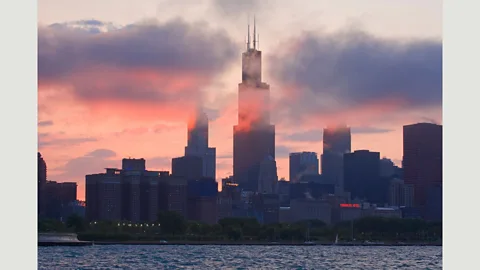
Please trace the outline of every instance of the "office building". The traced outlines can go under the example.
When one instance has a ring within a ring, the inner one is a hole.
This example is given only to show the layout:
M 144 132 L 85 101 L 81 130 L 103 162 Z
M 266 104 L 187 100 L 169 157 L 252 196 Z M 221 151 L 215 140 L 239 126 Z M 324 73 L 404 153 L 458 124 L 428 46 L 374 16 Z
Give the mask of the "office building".
M 188 206 L 187 215 L 188 219 L 191 220 L 196 221 L 207 224 L 216 224 L 218 216 L 217 209 L 218 186 L 216 181 L 211 178 L 203 178 L 198 180 L 192 180 L 188 182 L 187 193 Z
M 121 170 L 113 168 L 107 168 L 105 173 L 86 175 L 86 217 L 88 221 L 104 220 L 117 221 L 122 219 L 122 179 Z
M 279 196 L 276 194 L 256 194 L 252 196 L 252 203 L 254 215 L 260 224 L 274 224 L 279 222 L 279 207 L 280 209 Z
M 414 194 L 414 207 L 424 208 L 427 203 L 427 192 L 430 187 L 442 184 L 442 125 L 427 123 L 416 123 L 418 124 L 407 125 L 403 127 L 403 171 L 405 184 L 413 186 Z
M 67 207 L 70 203 L 77 201 L 77 183 L 73 182 L 66 182 L 58 183 L 54 181 L 47 181 L 43 186 L 44 212 L 44 217 L 52 219 L 59 219 L 66 220 L 67 216 L 65 216 Z
M 425 209 L 425 219 L 431 221 L 442 221 L 443 216 L 442 197 L 442 185 L 440 184 L 433 184 L 435 185 L 430 185 L 427 190 L 426 204 Z
M 293 183 L 299 182 L 301 177 L 304 175 L 318 175 L 319 171 L 319 161 L 317 155 L 317 153 L 313 152 L 301 152 L 299 153 L 290 153 L 289 160 L 289 171 L 290 181 Z
M 290 183 L 290 192 L 289 196 L 290 200 L 299 199 L 313 199 L 317 200 L 322 199 L 324 195 L 333 194 L 335 193 L 335 188 L 333 184 L 326 184 L 311 182 L 305 182 L 301 183 Z
M 290 203 L 290 214 L 291 222 L 295 222 L 311 220 L 321 220 L 327 224 L 331 224 L 332 220 L 332 208 L 329 202 L 323 200 L 301 199 L 292 199 Z
M 171 176 L 166 179 L 165 193 L 161 191 L 161 194 L 165 194 L 166 198 L 165 200 L 162 200 L 162 202 L 166 202 L 166 208 L 163 204 L 160 210 L 164 210 L 169 211 L 176 212 L 181 215 L 185 218 L 187 218 L 188 210 L 187 200 L 188 192 L 187 190 L 188 186 L 188 180 L 182 177 Z
M 209 147 L 208 142 L 209 133 L 209 129 L 208 125 L 209 123 L 207 115 L 202 111 L 198 110 L 194 118 L 189 121 L 188 128 L 188 138 L 187 145 L 185 148 L 185 156 L 196 156 L 202 158 L 202 164 L 203 168 L 202 177 L 206 177 L 216 179 L 216 148 Z
M 142 170 L 144 166 L 139 166 L 134 169 L 128 166 L 124 167 L 128 170 L 124 170 L 113 168 L 107 168 L 105 173 L 86 175 L 86 205 L 85 214 L 88 221 L 104 220 L 116 221 L 123 220 L 134 222 L 139 222 L 156 221 L 159 210 L 168 210 L 168 205 L 179 198 L 170 194 L 174 189 L 170 189 L 169 180 L 171 178 L 167 172 Z M 186 192 L 184 195 L 186 205 Z M 122 161 L 122 166 L 125 165 Z
M 242 81 L 238 87 L 238 124 L 233 127 L 233 171 L 235 180 L 244 190 L 257 191 L 260 171 L 260 165 L 265 158 L 269 156 L 275 160 L 275 126 L 270 124 L 270 86 L 266 83 L 262 81 L 262 61 L 261 57 L 262 53 L 257 48 L 256 27 L 254 24 L 253 47 L 251 46 L 250 37 L 250 26 L 248 30 L 248 39 L 246 51 L 242 55 Z
M 351 198 L 354 199 L 366 200 L 368 202 L 378 204 L 383 204 L 387 203 L 388 181 L 381 181 L 383 180 L 380 176 L 380 152 L 371 152 L 367 150 L 358 150 L 352 153 L 348 153 L 344 155 L 344 182 L 345 190 L 351 193 Z
M 290 204 L 290 182 L 285 180 L 286 179 L 282 179 L 278 182 L 277 187 L 277 192 L 279 196 L 280 206 L 283 207 L 288 207 Z
M 37 212 L 39 216 L 43 215 L 45 210 L 44 191 L 44 187 L 47 181 L 47 165 L 40 152 L 37 152 L 37 167 L 38 171 L 37 173 L 38 177 L 37 188 Z
M 199 179 L 203 177 L 203 158 L 198 156 L 182 156 L 184 157 L 172 158 L 172 175 L 178 177 L 182 177 L 188 180 Z
M 343 171 L 343 158 L 345 153 L 351 153 L 351 131 L 349 127 L 341 125 L 336 127 L 328 127 L 323 130 L 323 153 L 321 157 L 321 161 L 322 175 L 327 183 L 335 184 L 336 193 L 342 194 L 344 190 Z
M 335 186 L 333 185 L 335 184 L 331 184 L 325 180 L 323 176 L 319 174 L 305 174 L 300 177 L 298 182 L 296 183 L 308 183 L 310 182 L 322 184 L 327 184 Z
M 126 158 L 122 159 L 122 170 L 125 171 L 137 171 L 141 172 L 146 170 L 146 163 L 145 159 L 141 158 L 139 159 L 129 158 Z
M 257 189 L 259 193 L 264 193 L 271 194 L 276 193 L 277 186 L 278 180 L 276 163 L 272 156 L 267 156 L 260 165 L 258 184 L 258 189 Z
M 405 191 L 406 190 L 405 185 L 403 180 L 395 178 L 391 180 L 389 184 L 388 197 L 388 205 L 393 206 L 399 207 L 402 206 L 406 206 L 405 200 L 406 196 Z

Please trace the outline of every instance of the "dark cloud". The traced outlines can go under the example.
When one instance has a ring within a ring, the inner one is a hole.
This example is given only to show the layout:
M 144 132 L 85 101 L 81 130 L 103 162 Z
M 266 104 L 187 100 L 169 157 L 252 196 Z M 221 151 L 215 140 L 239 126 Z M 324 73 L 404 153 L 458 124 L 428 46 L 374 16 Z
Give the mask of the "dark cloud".
M 53 121 L 48 120 L 46 121 L 42 121 L 38 122 L 38 126 L 42 126 L 43 127 L 47 126 L 51 126 L 53 125 Z
M 38 73 L 39 81 L 66 83 L 74 88 L 75 94 L 85 99 L 119 99 L 131 101 L 139 100 L 176 101 L 186 98 L 185 92 L 169 91 L 178 89 L 180 82 L 189 82 L 190 92 L 198 92 L 214 76 L 223 71 L 236 56 L 237 50 L 236 45 L 224 31 L 214 31 L 204 24 L 189 24 L 179 19 L 160 24 L 156 21 L 147 21 L 104 32 L 88 30 L 90 26 L 102 27 L 106 24 L 96 20 L 52 25 L 38 30 Z M 130 76 L 139 76 L 134 79 L 122 75 L 122 71 Z M 88 26 L 82 28 L 77 25 Z M 161 77 L 150 78 L 157 75 Z M 177 78 L 176 82 L 172 77 Z
M 322 140 L 323 136 L 323 131 L 318 129 L 314 129 L 316 130 L 309 130 L 302 132 L 287 134 L 282 135 L 282 139 L 288 141 L 309 142 L 318 142 Z
M 351 133 L 356 134 L 364 134 L 381 133 L 387 133 L 393 131 L 392 129 L 387 129 L 371 127 L 352 127 L 351 129 Z
M 427 106 L 441 106 L 442 98 L 442 42 L 433 40 L 401 41 L 381 39 L 360 31 L 348 31 L 339 33 L 318 35 L 311 33 L 307 33 L 297 40 L 292 39 L 287 49 L 269 57 L 270 73 L 283 88 L 284 99 L 279 102 L 279 109 L 286 111 L 284 116 L 296 119 L 313 115 L 327 113 L 333 114 L 347 110 L 354 110 L 358 107 L 381 103 L 388 100 L 401 104 L 402 108 L 409 109 Z

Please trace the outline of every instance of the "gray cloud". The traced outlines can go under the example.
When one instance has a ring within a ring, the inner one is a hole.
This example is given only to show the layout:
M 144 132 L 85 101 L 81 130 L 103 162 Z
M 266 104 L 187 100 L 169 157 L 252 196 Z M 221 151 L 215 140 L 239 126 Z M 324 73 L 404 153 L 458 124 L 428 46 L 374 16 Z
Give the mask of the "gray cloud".
M 314 129 L 312 130 L 308 130 L 303 132 L 299 132 L 287 134 L 279 134 L 283 140 L 289 141 L 302 142 L 309 142 L 313 143 L 323 141 L 323 129 Z M 367 126 L 361 126 L 357 127 L 351 127 L 351 134 L 365 134 L 382 133 L 386 133 L 394 130 L 388 129 L 378 128 Z
M 171 157 L 159 156 L 157 157 L 146 158 L 147 171 L 150 168 L 171 168 Z M 169 169 L 168 169 L 169 171 L 171 170 Z
M 226 153 L 219 155 L 218 154 L 216 158 L 219 159 L 232 159 L 233 157 L 233 153 L 231 152 L 227 153 Z
M 318 142 L 322 140 L 323 136 L 323 131 L 319 129 L 314 129 L 316 130 L 309 130 L 302 132 L 287 134 L 282 135 L 282 139 L 285 140 L 289 141 L 308 142 Z
M 45 121 L 42 121 L 38 122 L 38 126 L 42 126 L 43 127 L 47 126 L 51 126 L 53 125 L 53 121 L 49 120 Z
M 404 108 L 409 109 L 427 106 L 441 106 L 442 98 L 442 42 L 433 40 L 401 41 L 379 39 L 366 33 L 358 31 L 350 31 L 333 34 L 327 34 L 319 35 L 311 33 L 307 33 L 298 40 L 291 40 L 289 49 L 269 57 L 270 72 L 274 79 L 287 88 L 294 89 L 283 93 L 285 98 L 278 103 L 279 109 L 286 111 L 283 115 L 293 119 L 299 119 L 307 116 L 325 113 L 335 113 L 347 110 L 353 110 L 358 107 L 373 104 L 377 104 L 387 100 L 394 100 Z
M 103 158 L 107 158 L 116 157 L 117 154 L 113 151 L 108 149 L 97 149 L 85 155 L 86 157 Z
M 89 27 L 103 27 L 106 23 L 93 20 L 62 24 L 55 24 L 48 27 L 39 29 L 38 40 L 38 73 L 39 81 L 67 83 L 73 87 L 77 95 L 85 99 L 120 99 L 132 101 L 139 100 L 176 101 L 191 97 L 198 98 L 191 92 L 199 92 L 202 87 L 201 83 L 208 83 L 209 79 L 226 69 L 227 65 L 235 58 L 237 50 L 236 45 L 224 31 L 213 31 L 205 24 L 188 24 L 181 20 L 177 19 L 161 25 L 156 21 L 147 21 L 103 32 L 97 31 L 91 31 Z M 197 89 L 189 89 L 189 94 L 161 90 L 172 87 L 171 75 L 180 76 L 197 76 L 205 80 L 192 87 Z M 122 71 L 150 72 L 166 75 L 162 79 L 155 81 L 154 85 L 149 81 L 125 78 L 116 73 L 112 73 L 112 68 L 115 72 Z M 82 28 L 77 25 L 87 26 Z
M 49 146 L 53 146 L 57 147 L 62 146 L 69 146 L 76 145 L 88 142 L 93 142 L 98 140 L 96 138 L 88 137 L 84 137 L 62 138 L 48 138 L 50 137 L 48 133 L 40 133 L 38 139 L 38 147 L 41 148 Z
M 371 127 L 352 127 L 351 129 L 351 133 L 356 134 L 364 134 L 381 133 L 387 133 L 393 131 L 392 129 L 387 129 Z
M 266 1 L 250 0 L 212 0 L 212 5 L 219 14 L 225 16 L 231 17 L 232 16 L 237 16 L 245 14 L 252 14 L 256 11 L 260 10 L 262 6 L 262 2 Z
M 276 145 L 275 148 L 275 159 L 282 158 L 288 157 L 291 150 L 289 147 L 282 145 Z
M 104 172 L 104 168 L 113 167 L 117 167 L 121 164 L 120 160 L 116 160 L 110 159 L 116 156 L 116 154 L 114 151 L 106 149 L 98 149 L 79 157 L 68 160 L 65 165 L 53 169 L 52 171 L 53 173 L 52 180 L 63 182 L 64 181 L 75 181 L 83 184 L 85 179 L 85 175 L 89 174 L 93 174 L 100 173 Z

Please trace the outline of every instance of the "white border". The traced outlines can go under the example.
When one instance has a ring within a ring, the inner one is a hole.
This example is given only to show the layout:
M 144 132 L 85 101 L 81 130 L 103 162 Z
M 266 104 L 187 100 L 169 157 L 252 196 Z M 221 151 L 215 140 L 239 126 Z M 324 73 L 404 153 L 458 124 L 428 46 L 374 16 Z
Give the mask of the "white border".
M 2 187 L 0 191 L 2 220 L 0 227 L 2 234 L 3 255 L 0 261 L 1 269 L 35 269 L 37 265 L 36 173 L 37 115 L 37 1 L 30 0 L 28 4 L 23 1 L 0 1 L 0 31 L 2 38 L 0 45 L 0 90 L 2 132 L 0 141 L 2 153 Z M 478 192 L 480 191 L 478 151 L 479 129 L 478 111 L 480 96 L 480 77 L 478 64 L 480 60 L 480 38 L 478 32 L 480 3 L 475 1 L 462 0 L 444 0 L 444 82 L 443 89 L 444 111 L 443 119 L 444 127 L 444 202 L 444 259 L 443 266 L 447 269 L 457 269 L 457 266 L 478 267 L 476 246 L 478 242 Z
M 1 35 L 0 48 L 0 109 L 1 135 L 0 143 L 1 155 L 1 167 L 0 208 L 1 220 L 0 225 L 2 252 L 0 263 L 0 269 L 37 269 L 37 167 L 36 163 L 37 155 L 37 32 L 37 1 L 28 1 L 0 1 L 0 31 Z
M 478 246 L 479 211 L 476 205 L 479 199 L 480 185 L 478 169 L 479 165 L 478 154 L 479 154 L 480 124 L 478 111 L 480 96 L 480 69 L 478 64 L 480 60 L 480 39 L 478 28 L 480 24 L 479 15 L 480 5 L 479 1 L 457 0 L 445 0 L 443 8 L 443 38 L 443 131 L 444 147 L 443 151 L 444 187 L 444 208 L 443 265 L 444 269 L 479 268 L 477 244 Z

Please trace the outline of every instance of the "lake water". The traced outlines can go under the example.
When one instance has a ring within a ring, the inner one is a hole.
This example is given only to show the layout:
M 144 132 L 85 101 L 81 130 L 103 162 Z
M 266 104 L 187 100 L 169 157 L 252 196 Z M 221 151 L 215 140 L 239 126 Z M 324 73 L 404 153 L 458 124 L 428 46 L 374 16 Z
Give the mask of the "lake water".
M 341 270 L 354 269 L 442 269 L 442 247 L 367 247 L 315 246 L 172 246 L 143 246 L 116 245 L 112 246 L 58 247 L 38 247 L 38 263 L 39 269 L 337 269 Z

